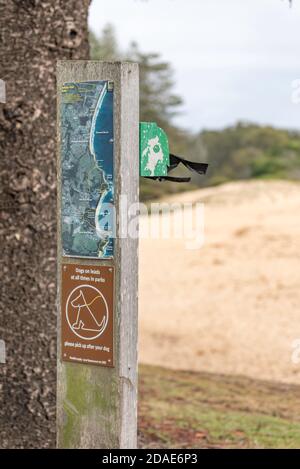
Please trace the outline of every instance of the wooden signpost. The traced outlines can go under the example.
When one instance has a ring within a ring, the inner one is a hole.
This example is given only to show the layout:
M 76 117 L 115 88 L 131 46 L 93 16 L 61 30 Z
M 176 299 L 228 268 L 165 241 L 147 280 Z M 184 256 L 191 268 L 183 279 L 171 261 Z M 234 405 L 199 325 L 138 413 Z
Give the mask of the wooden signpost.
M 127 211 L 121 210 L 121 201 L 125 196 L 127 208 L 138 201 L 139 167 L 139 126 L 138 65 L 130 63 L 110 63 L 86 61 L 63 61 L 58 63 L 57 74 L 58 120 L 58 322 L 57 443 L 59 448 L 136 448 L 137 408 L 137 314 L 138 242 L 137 238 L 126 234 Z

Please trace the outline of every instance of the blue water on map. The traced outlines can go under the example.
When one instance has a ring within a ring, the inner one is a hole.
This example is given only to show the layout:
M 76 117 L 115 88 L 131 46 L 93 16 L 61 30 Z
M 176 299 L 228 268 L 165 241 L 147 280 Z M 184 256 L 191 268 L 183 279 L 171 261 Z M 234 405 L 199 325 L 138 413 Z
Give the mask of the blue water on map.
M 113 92 L 107 91 L 104 98 L 96 120 L 95 131 L 93 143 L 96 158 L 98 165 L 104 172 L 107 183 L 109 187 L 102 201 L 102 205 L 105 204 L 111 204 L 111 209 L 109 214 L 105 213 L 105 221 L 108 220 L 105 225 L 101 220 L 104 211 L 101 211 L 100 220 L 103 229 L 109 230 L 113 230 L 114 218 L 113 210 L 114 190 L 113 182 L 114 166 L 113 156 L 114 152 L 113 117 Z M 108 258 L 113 255 L 113 247 L 114 241 L 111 236 L 105 250 L 105 254 Z M 104 206 L 109 209 L 109 205 Z

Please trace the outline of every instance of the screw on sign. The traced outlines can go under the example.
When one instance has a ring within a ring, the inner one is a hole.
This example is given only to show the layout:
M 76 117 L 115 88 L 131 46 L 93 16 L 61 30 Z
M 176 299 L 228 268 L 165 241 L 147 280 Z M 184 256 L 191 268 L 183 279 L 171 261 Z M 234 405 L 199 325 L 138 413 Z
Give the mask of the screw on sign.
M 104 266 L 98 267 L 85 265 L 71 264 L 63 264 L 62 271 L 62 360 L 106 366 L 113 366 L 113 275 L 114 277 L 113 267 Z

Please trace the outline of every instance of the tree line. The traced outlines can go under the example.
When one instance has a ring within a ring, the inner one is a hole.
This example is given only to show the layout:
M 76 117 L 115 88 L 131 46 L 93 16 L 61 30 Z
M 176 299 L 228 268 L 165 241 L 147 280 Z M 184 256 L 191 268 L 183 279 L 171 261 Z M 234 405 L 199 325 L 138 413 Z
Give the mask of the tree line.
M 179 184 L 168 182 L 160 183 L 147 180 L 141 178 L 140 194 L 142 200 L 149 200 L 169 193 L 223 183 L 228 181 L 255 178 L 279 178 L 300 179 L 300 132 L 278 129 L 268 126 L 261 126 L 248 122 L 239 122 L 234 125 L 222 130 L 203 130 L 198 133 L 194 134 L 180 128 L 174 124 L 174 118 L 179 112 L 183 101 L 181 97 L 174 93 L 174 75 L 171 65 L 162 59 L 159 53 L 152 52 L 148 53 L 142 52 L 136 42 L 131 43 L 127 50 L 121 51 L 119 47 L 114 29 L 111 25 L 107 25 L 99 36 L 90 31 L 90 46 L 91 58 L 98 60 L 131 60 L 140 63 L 140 121 L 156 121 L 168 134 L 172 152 L 178 154 L 195 161 L 209 162 L 209 171 L 205 177 L 193 175 L 191 184 Z M 186 171 L 182 168 L 178 168 L 174 174 L 182 176 Z

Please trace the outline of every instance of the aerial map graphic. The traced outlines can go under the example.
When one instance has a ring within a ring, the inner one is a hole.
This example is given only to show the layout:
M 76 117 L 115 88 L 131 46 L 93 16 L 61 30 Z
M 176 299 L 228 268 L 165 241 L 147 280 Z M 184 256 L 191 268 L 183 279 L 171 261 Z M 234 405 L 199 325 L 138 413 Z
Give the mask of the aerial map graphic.
M 113 258 L 114 241 L 113 237 L 114 227 L 113 206 L 114 202 L 113 159 L 113 83 L 108 81 L 86 81 L 88 82 L 64 83 L 61 92 L 61 147 L 62 207 L 62 241 L 63 255 L 94 258 Z

